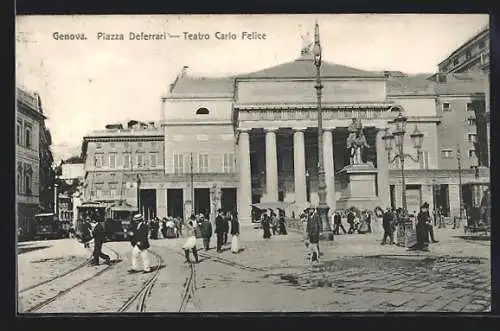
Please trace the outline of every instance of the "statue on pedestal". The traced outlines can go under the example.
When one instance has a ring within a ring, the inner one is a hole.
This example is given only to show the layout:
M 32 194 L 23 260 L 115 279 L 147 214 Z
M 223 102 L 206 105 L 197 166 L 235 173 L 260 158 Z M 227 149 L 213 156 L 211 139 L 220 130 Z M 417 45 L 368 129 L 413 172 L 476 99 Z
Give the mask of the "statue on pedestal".
M 364 135 L 361 121 L 355 118 L 353 118 L 351 123 L 348 128 L 348 136 L 346 141 L 347 149 L 349 154 L 350 160 L 350 165 L 363 164 L 367 164 L 363 160 L 366 152 L 366 148 L 370 147 L 367 143 L 366 139 Z

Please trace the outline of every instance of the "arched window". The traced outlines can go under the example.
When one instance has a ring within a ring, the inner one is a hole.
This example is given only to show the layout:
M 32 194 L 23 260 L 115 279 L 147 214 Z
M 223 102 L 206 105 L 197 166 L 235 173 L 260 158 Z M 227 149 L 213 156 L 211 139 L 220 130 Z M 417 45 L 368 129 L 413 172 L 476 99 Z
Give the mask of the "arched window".
M 196 115 L 207 115 L 209 114 L 209 110 L 207 108 L 201 107 L 203 108 L 199 108 L 196 112 Z
M 31 185 L 32 187 L 31 179 L 31 175 L 28 173 L 26 173 L 25 176 L 25 193 L 26 195 L 30 195 L 32 194 Z

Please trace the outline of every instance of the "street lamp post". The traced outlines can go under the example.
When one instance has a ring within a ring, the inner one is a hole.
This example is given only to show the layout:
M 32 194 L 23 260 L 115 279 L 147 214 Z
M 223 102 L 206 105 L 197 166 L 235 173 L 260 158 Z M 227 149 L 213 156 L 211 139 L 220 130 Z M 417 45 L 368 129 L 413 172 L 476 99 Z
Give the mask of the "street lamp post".
M 417 150 L 417 156 L 416 158 L 411 155 L 404 152 L 404 138 L 406 131 L 407 117 L 403 115 L 403 108 L 398 107 L 400 111 L 397 117 L 394 119 L 395 129 L 394 133 L 391 135 L 388 128 L 386 128 L 386 132 L 383 138 L 388 157 L 389 163 L 394 163 L 398 158 L 400 161 L 401 171 L 402 195 L 401 196 L 403 213 L 406 217 L 407 213 L 406 186 L 405 177 L 405 159 L 409 158 L 415 162 L 419 162 L 420 158 L 420 150 L 422 146 L 423 138 L 423 134 L 418 129 L 416 125 L 414 132 L 410 136 L 412 140 L 414 148 Z M 397 150 L 396 154 L 391 159 L 392 142 L 394 139 Z
M 459 210 L 460 220 L 464 219 L 463 218 L 463 211 L 464 207 L 463 204 L 462 185 L 462 175 L 461 170 L 462 172 L 461 161 L 461 156 L 460 147 L 461 146 L 457 145 L 456 158 L 457 156 L 458 169 L 459 189 L 459 204 L 460 212 Z
M 316 21 L 315 30 L 315 40 L 313 50 L 314 62 L 316 69 L 316 82 L 315 86 L 317 94 L 318 132 L 318 172 L 319 180 L 318 187 L 319 203 L 317 207 L 322 224 L 322 229 L 321 238 L 324 239 L 333 240 L 333 233 L 330 227 L 330 223 L 328 219 L 328 215 L 329 207 L 326 202 L 326 187 L 323 153 L 323 131 L 322 114 L 321 99 L 323 86 L 321 82 L 321 78 L 320 71 L 322 59 L 322 53 L 319 36 L 319 26 Z
M 310 202 L 310 173 L 308 169 L 306 171 L 306 196 L 307 202 Z

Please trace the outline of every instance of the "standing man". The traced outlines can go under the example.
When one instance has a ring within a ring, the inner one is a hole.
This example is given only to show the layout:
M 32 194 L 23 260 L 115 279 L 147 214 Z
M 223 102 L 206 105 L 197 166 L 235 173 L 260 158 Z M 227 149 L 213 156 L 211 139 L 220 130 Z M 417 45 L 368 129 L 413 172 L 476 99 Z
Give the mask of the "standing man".
M 200 217 L 200 222 L 199 226 L 203 240 L 203 243 L 205 251 L 208 251 L 209 249 L 211 236 L 213 235 L 213 231 L 211 222 L 203 217 Z
M 318 212 L 315 208 L 312 214 L 308 219 L 307 226 L 307 232 L 310 245 L 312 251 L 311 258 L 311 262 L 319 262 L 320 251 L 319 248 L 319 240 L 321 228 L 321 223 Z
M 383 215 L 383 223 L 382 223 L 384 231 L 383 239 L 381 244 L 385 246 L 387 238 L 389 238 L 390 242 L 391 246 L 392 245 L 394 244 L 394 240 L 393 231 L 394 230 L 393 225 L 394 220 L 393 220 L 395 216 L 390 208 L 387 208 L 386 212 Z
M 98 219 L 98 224 L 94 227 L 93 232 L 94 242 L 93 259 L 90 265 L 99 265 L 99 258 L 104 259 L 106 264 L 110 264 L 110 257 L 102 252 L 102 246 L 105 240 L 106 233 L 104 226 L 104 219 Z
M 221 253 L 222 252 L 222 248 L 224 241 L 224 234 L 228 226 L 227 222 L 224 218 L 222 213 L 222 209 L 218 209 L 217 212 L 218 213 L 216 217 L 215 224 L 215 231 L 217 238 L 217 253 Z
M 336 211 L 333 216 L 334 220 L 334 234 L 339 235 L 340 228 L 343 232 L 345 235 L 347 232 L 342 223 L 342 218 L 339 212 L 337 211 Z
M 225 220 L 224 228 L 223 241 L 223 245 L 227 245 L 228 241 L 229 225 L 231 222 L 231 215 L 229 211 L 227 212 L 226 213 L 224 217 L 223 215 L 224 222 Z
M 137 264 L 138 256 L 140 255 L 142 260 L 143 266 L 143 273 L 147 273 L 151 272 L 149 261 L 148 250 L 150 246 L 148 236 L 149 231 L 147 222 L 146 222 L 141 214 L 136 214 L 133 218 L 133 222 L 137 222 L 137 226 L 134 232 L 133 239 L 131 242 L 133 246 L 132 253 L 132 257 L 131 261 L 132 265 L 129 271 L 131 273 L 138 272 Z

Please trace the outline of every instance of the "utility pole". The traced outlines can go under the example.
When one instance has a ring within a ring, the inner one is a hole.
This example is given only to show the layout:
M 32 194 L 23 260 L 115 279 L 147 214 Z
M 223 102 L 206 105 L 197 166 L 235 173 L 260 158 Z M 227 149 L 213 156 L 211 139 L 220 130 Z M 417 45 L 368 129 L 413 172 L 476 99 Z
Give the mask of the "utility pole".
M 194 153 L 190 152 L 190 176 L 191 194 L 191 214 L 193 214 L 195 213 L 194 200 L 194 183 L 193 164 L 193 154 Z
M 459 187 L 459 201 L 460 215 L 460 219 L 464 218 L 463 217 L 463 206 L 462 189 L 462 185 L 461 166 L 461 156 L 460 147 L 461 146 L 457 145 L 457 159 L 458 167 Z

